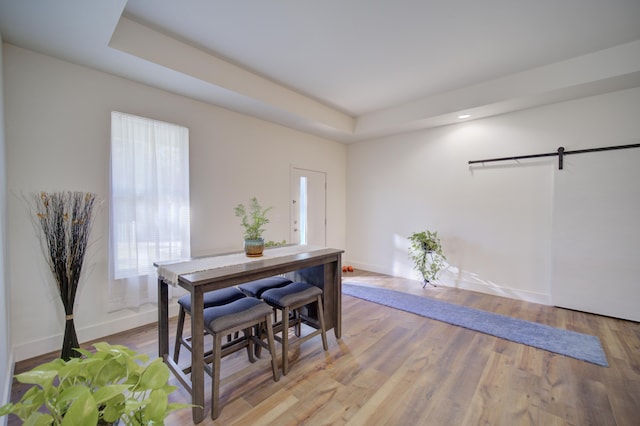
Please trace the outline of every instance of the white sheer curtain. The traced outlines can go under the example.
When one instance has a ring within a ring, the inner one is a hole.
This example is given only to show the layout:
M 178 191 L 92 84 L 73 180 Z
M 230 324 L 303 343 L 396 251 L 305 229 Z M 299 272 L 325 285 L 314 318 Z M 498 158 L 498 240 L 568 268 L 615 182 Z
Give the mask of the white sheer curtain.
M 125 308 L 136 308 L 144 304 L 157 302 L 157 279 L 153 263 L 157 261 L 188 258 L 190 254 L 189 167 L 188 128 L 122 113 L 112 111 L 111 146 L 110 251 L 109 312 Z

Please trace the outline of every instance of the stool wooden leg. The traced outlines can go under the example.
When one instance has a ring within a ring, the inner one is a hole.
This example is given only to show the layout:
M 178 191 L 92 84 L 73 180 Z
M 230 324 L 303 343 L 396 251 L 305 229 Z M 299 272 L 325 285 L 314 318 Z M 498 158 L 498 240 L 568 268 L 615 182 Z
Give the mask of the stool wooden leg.
M 282 374 L 287 376 L 289 367 L 288 364 L 288 342 L 289 320 L 289 306 L 284 306 L 282 313 L 282 327 L 283 325 L 282 334 L 282 358 Z
M 263 329 L 264 325 L 265 324 L 261 323 L 255 326 L 254 325 L 254 330 L 255 336 L 260 340 L 264 339 L 263 338 Z M 255 345 L 254 346 L 254 353 L 257 358 L 261 358 L 262 349 L 262 345 L 257 344 Z
M 221 352 L 221 346 L 222 344 L 220 335 L 216 333 L 213 337 L 213 346 L 212 385 L 212 410 L 211 417 L 215 420 L 219 416 L 220 410 L 220 404 L 219 400 L 220 394 L 220 374 Z
M 321 334 L 323 343 L 323 347 L 326 352 L 328 350 L 328 346 L 326 334 L 326 330 L 323 310 L 323 306 L 322 299 L 321 295 L 318 295 L 317 299 L 318 317 L 321 328 Z
M 247 348 L 248 358 L 251 363 L 255 363 L 256 360 L 254 350 L 255 352 L 254 346 L 254 342 L 252 338 L 253 332 L 253 328 L 255 328 L 255 326 L 250 328 L 248 328 L 244 330 L 243 329 L 244 337 L 247 341 Z M 257 348 L 260 345 L 256 345 Z
M 238 338 L 239 337 L 239 333 L 237 330 L 236 332 L 228 334 L 227 337 L 227 342 L 229 343 L 233 340 Z
M 293 310 L 293 318 L 295 322 L 295 326 L 294 328 L 296 337 L 300 337 L 301 336 L 302 324 L 300 309 L 302 309 L 302 307 L 300 307 Z
M 272 365 L 272 372 L 274 381 L 279 381 L 280 377 L 278 366 L 277 353 L 275 346 L 273 329 L 273 325 L 271 320 L 271 316 L 267 316 L 265 319 L 267 336 L 269 351 L 271 355 Z
M 176 334 L 174 350 L 173 359 L 175 363 L 178 363 L 180 349 L 182 344 L 181 342 L 184 325 L 185 319 L 185 312 L 181 305 L 179 312 Z

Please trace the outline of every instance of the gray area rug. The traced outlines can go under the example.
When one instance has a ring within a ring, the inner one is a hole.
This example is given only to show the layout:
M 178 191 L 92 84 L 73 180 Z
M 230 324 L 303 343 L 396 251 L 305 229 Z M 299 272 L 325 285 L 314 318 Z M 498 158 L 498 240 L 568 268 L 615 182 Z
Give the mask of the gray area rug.
M 351 296 L 444 322 L 537 348 L 560 354 L 602 366 L 608 366 L 607 359 L 598 337 L 557 328 L 545 325 L 450 303 L 397 291 L 353 282 L 343 282 L 342 287 L 343 294 Z

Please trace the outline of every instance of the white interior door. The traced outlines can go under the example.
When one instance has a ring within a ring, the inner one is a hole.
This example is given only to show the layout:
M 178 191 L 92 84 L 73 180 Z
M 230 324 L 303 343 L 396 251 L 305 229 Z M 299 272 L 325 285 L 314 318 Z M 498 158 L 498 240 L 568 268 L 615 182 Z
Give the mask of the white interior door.
M 640 321 L 640 173 L 640 148 L 565 156 L 564 170 L 556 170 L 554 188 L 552 293 L 553 303 L 558 306 L 636 321 Z
M 292 167 L 291 172 L 291 243 L 322 246 L 326 246 L 326 173 Z

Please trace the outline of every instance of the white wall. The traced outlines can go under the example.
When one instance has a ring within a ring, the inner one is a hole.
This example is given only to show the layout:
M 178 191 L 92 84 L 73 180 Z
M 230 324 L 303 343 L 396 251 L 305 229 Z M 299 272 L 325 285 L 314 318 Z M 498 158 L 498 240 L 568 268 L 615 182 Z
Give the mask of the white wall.
M 9 271 L 7 259 L 7 199 L 5 133 L 4 118 L 3 71 L 3 55 L 2 40 L 0 35 L 0 296 L 0 346 L 0 406 L 9 402 L 11 381 L 13 370 L 13 356 L 11 348 L 10 315 L 10 306 L 6 303 L 10 300 L 9 282 Z M 7 417 L 0 419 L 0 424 L 6 424 Z
M 575 149 L 636 143 L 640 140 L 640 88 L 637 88 L 460 124 L 349 145 L 347 151 L 347 197 L 348 261 L 353 265 L 380 272 L 417 278 L 407 255 L 407 236 L 413 232 L 428 229 L 439 232 L 451 268 L 440 276 L 440 284 L 508 296 L 543 303 L 550 303 L 552 264 L 552 233 L 555 159 L 541 159 L 516 162 L 489 163 L 485 166 L 470 167 L 467 161 L 556 151 L 559 146 Z M 635 171 L 637 177 L 629 186 L 640 182 L 640 168 Z M 606 223 L 598 223 L 595 227 L 607 227 Z
M 63 330 L 63 312 L 22 197 L 35 190 L 79 190 L 96 192 L 103 200 L 108 200 L 110 112 L 116 110 L 184 125 L 190 129 L 191 202 L 192 206 L 192 254 L 196 256 L 222 249 L 242 247 L 242 232 L 232 207 L 256 195 L 264 205 L 274 206 L 272 221 L 265 234 L 266 239 L 280 240 L 289 238 L 289 178 L 290 166 L 326 171 L 328 183 L 328 246 L 345 248 L 345 211 L 346 149 L 344 145 L 279 126 L 110 75 L 5 44 L 5 96 L 10 228 L 9 235 L 11 302 L 14 307 L 11 318 L 15 354 L 17 361 L 60 348 Z M 84 278 L 79 290 L 74 315 L 80 341 L 86 341 L 156 320 L 155 307 L 147 306 L 135 311 L 106 312 L 108 209 L 106 203 L 92 234 L 95 244 L 85 266 Z

